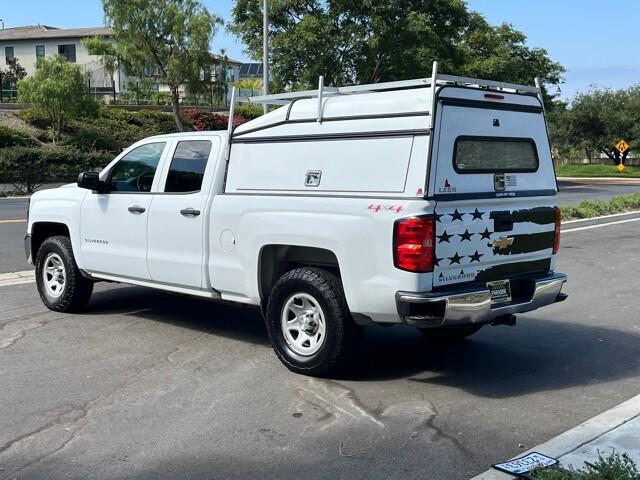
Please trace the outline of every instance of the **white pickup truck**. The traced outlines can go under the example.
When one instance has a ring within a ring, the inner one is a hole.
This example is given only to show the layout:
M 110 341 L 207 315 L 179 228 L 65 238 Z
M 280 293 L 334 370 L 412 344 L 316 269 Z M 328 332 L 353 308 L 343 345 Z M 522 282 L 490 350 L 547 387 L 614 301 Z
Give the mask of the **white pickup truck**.
M 567 276 L 554 271 L 559 242 L 560 216 L 555 204 L 557 187 L 539 88 L 439 75 L 435 66 L 433 77 L 421 80 L 338 88 L 320 86 L 318 90 L 255 98 L 260 102 L 285 105 L 260 118 L 224 132 L 185 133 L 148 138 L 131 146 L 101 171 L 81 173 L 78 183 L 36 193 L 31 200 L 25 245 L 27 257 L 35 264 L 38 292 L 48 309 L 65 312 L 77 311 L 87 305 L 95 281 L 123 282 L 216 300 L 261 306 L 276 354 L 292 371 L 312 375 L 327 375 L 346 364 L 365 324 L 409 324 L 434 337 L 463 338 L 487 324 L 514 324 L 515 315 L 566 299 L 561 290 Z

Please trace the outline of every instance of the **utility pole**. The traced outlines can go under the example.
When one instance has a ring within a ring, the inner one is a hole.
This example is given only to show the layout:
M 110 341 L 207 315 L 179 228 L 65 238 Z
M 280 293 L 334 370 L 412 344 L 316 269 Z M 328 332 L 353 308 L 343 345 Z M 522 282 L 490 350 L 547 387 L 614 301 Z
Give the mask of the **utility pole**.
M 268 0 L 263 0 L 263 84 L 264 96 L 269 94 L 269 35 L 268 29 L 269 23 Z M 264 114 L 268 113 L 269 107 L 268 103 L 263 105 L 264 110 Z

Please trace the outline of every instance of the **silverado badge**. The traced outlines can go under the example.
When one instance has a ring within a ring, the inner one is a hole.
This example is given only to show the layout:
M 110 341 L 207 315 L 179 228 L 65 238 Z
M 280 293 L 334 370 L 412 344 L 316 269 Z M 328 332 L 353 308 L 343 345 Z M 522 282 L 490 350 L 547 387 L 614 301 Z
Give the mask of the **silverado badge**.
M 513 245 L 514 239 L 515 238 L 511 238 L 503 236 L 499 239 L 495 241 L 491 245 L 494 249 L 503 250 Z

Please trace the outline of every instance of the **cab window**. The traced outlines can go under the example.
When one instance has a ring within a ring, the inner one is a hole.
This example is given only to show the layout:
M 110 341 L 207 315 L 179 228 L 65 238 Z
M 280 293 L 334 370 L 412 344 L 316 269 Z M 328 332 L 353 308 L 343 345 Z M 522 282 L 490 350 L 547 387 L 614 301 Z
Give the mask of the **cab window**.
M 108 182 L 108 191 L 113 192 L 150 192 L 158 165 L 165 147 L 167 143 L 161 142 L 143 145 L 136 148 L 121 158 L 111 170 Z
M 168 193 L 186 193 L 197 192 L 201 190 L 205 170 L 212 148 L 212 142 L 207 140 L 182 141 L 178 143 L 173 156 L 167 178 L 164 191 Z

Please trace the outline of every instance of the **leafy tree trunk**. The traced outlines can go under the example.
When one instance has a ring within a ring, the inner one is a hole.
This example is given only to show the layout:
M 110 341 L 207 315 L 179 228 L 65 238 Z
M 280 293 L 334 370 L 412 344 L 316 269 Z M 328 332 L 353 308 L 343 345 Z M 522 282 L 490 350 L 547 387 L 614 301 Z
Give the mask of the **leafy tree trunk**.
M 180 132 L 184 132 L 184 127 L 180 116 L 179 105 L 179 92 L 177 86 L 171 86 L 172 111 L 177 130 Z

